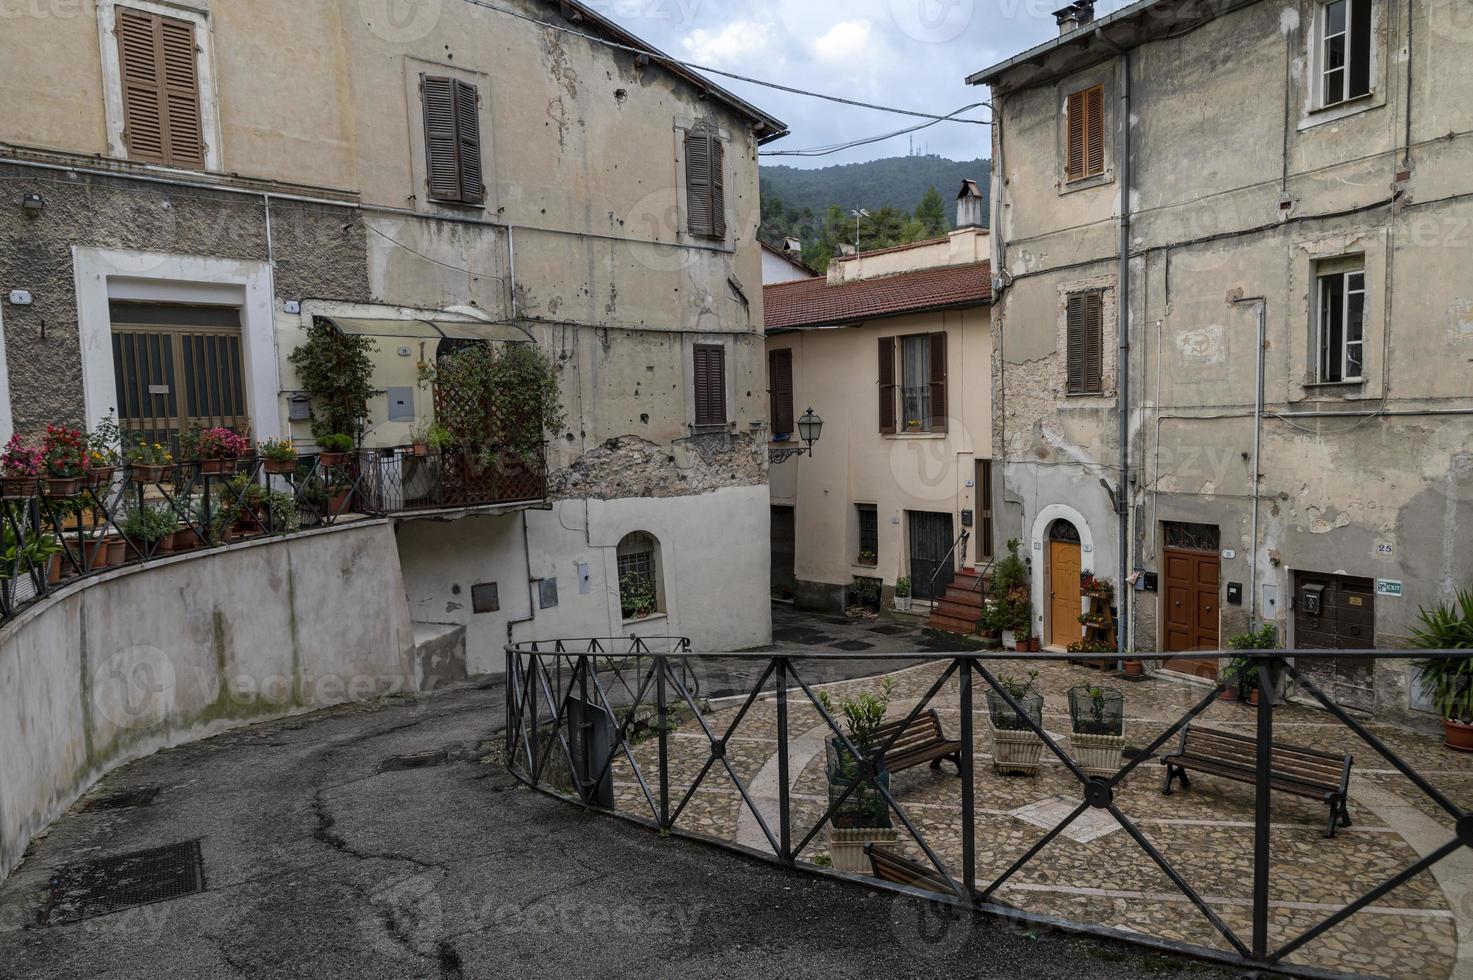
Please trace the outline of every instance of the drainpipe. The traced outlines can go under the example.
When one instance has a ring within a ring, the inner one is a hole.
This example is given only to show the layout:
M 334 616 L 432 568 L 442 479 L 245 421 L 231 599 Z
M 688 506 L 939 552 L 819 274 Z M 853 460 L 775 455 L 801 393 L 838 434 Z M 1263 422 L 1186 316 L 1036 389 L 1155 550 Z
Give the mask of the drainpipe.
M 1119 88 L 1120 93 L 1117 145 L 1120 193 L 1118 277 L 1119 343 L 1117 367 L 1118 377 L 1119 455 L 1119 486 L 1116 503 L 1118 518 L 1119 552 L 1119 586 L 1121 625 L 1117 635 L 1118 654 L 1123 660 L 1133 639 L 1132 593 L 1126 586 L 1130 573 L 1130 512 L 1131 506 L 1129 406 L 1130 388 L 1130 271 L 1132 162 L 1131 151 L 1131 60 L 1129 50 L 1120 50 Z
M 1235 299 L 1233 305 L 1255 304 L 1257 316 L 1257 347 L 1255 384 L 1254 435 L 1253 442 L 1251 483 L 1250 578 L 1250 593 L 1249 606 L 1250 620 L 1256 620 L 1258 611 L 1258 592 L 1259 538 L 1258 531 L 1261 489 L 1260 468 L 1261 435 L 1265 395 L 1266 298 L 1260 296 Z

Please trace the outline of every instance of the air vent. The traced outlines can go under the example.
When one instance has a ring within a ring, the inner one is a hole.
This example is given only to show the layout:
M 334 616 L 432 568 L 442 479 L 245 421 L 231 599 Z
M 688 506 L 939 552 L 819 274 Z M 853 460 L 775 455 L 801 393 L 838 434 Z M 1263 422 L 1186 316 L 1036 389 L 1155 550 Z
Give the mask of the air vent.
M 52 926 L 78 922 L 131 908 L 177 899 L 204 891 L 205 881 L 199 840 L 178 843 L 119 856 L 96 859 L 64 866 L 52 878 L 48 904 L 41 916 L 41 926 Z

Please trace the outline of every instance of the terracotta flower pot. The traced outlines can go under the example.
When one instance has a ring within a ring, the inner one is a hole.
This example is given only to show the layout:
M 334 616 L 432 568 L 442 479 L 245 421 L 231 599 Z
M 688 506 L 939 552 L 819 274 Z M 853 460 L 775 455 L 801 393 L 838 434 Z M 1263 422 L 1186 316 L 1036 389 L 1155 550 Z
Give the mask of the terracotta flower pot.
M 7 476 L 0 479 L 0 491 L 5 499 L 14 500 L 30 499 L 36 495 L 38 482 L 35 477 L 27 476 Z
M 69 478 L 47 478 L 42 481 L 43 491 L 47 497 L 56 498 L 64 498 L 76 496 L 80 492 L 82 485 L 82 480 L 79 476 Z
M 89 468 L 85 471 L 86 486 L 94 488 L 105 487 L 111 484 L 115 471 L 115 467 L 109 466 Z
M 236 459 L 201 459 L 200 464 L 200 472 L 202 476 L 215 476 L 231 474 L 235 471 L 237 463 Z
M 1218 695 L 1218 700 L 1225 701 L 1238 701 L 1240 694 L 1238 686 L 1228 686 Z
M 94 538 L 87 541 L 84 546 L 84 550 L 86 557 L 86 567 L 93 571 L 99 571 L 107 568 L 110 564 L 109 557 L 108 542 L 106 538 Z
M 1144 671 L 1142 661 L 1128 659 L 1124 661 L 1125 674 L 1128 676 L 1141 676 Z
M 151 464 L 132 464 L 129 469 L 134 482 L 144 484 L 152 484 L 161 482 L 164 477 L 167 467 L 161 464 L 157 465 Z
M 1449 748 L 1463 752 L 1473 752 L 1473 725 L 1466 724 L 1450 719 L 1444 719 L 1445 743 Z
M 124 563 L 130 556 L 125 539 L 121 536 L 115 534 L 109 536 L 106 540 L 109 566 L 118 566 Z
M 60 583 L 65 560 L 62 554 L 58 553 L 51 556 L 48 562 L 47 573 L 47 580 L 49 584 L 54 585 Z
M 334 517 L 341 515 L 347 508 L 351 492 L 346 490 L 334 494 L 329 498 L 327 516 Z
M 174 532 L 171 538 L 173 553 L 181 553 L 193 550 L 199 545 L 200 541 L 193 528 L 183 527 Z
M 1259 692 L 1257 688 L 1255 688 L 1248 693 L 1245 699 L 1246 703 L 1253 706 L 1259 705 Z
M 428 445 L 424 443 L 414 443 L 412 446 L 412 454 L 417 457 L 424 457 L 428 455 Z
M 283 460 L 267 459 L 264 463 L 264 468 L 267 474 L 272 475 L 289 475 L 295 473 L 297 466 L 296 460 Z
M 323 451 L 319 453 L 319 458 L 322 465 L 326 467 L 340 466 L 347 463 L 350 454 L 346 452 L 335 452 Z

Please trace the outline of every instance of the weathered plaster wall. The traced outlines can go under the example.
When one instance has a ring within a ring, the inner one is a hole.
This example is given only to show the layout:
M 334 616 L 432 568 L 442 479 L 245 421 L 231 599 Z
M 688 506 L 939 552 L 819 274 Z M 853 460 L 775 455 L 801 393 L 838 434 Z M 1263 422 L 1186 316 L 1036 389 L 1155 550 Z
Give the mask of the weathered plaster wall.
M 82 424 L 82 371 L 72 247 L 91 246 L 185 255 L 264 260 L 267 256 L 264 203 L 256 196 L 138 183 L 117 178 L 25 169 L 0 162 L 0 180 L 17 201 L 26 192 L 42 193 L 47 207 L 38 218 L 27 218 L 18 207 L 0 208 L 0 286 L 31 291 L 35 302 L 30 306 L 7 306 L 4 329 L 16 431 L 35 432 L 50 422 Z M 276 201 L 272 206 L 278 289 L 287 295 L 325 293 L 350 298 L 366 292 L 363 231 L 351 210 Z
M 414 639 L 391 529 L 382 522 L 236 546 L 103 575 L 46 600 L 0 630 L 0 879 L 17 864 L 29 840 L 107 771 L 134 758 L 256 721 L 415 687 Z

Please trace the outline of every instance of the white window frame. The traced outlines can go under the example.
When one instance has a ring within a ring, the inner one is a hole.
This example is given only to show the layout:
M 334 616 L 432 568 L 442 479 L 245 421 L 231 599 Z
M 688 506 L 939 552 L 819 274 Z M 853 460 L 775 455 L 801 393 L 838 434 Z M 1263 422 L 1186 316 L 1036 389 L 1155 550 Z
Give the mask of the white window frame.
M 192 23 L 195 31 L 202 131 L 205 147 L 205 170 L 220 173 L 224 168 L 220 145 L 220 123 L 215 90 L 215 71 L 208 11 L 150 0 L 98 0 L 98 25 L 103 76 L 108 149 L 109 156 L 119 159 L 130 159 L 124 135 L 124 112 L 121 75 L 116 29 L 117 7 L 125 7 Z M 143 165 L 173 170 L 181 169 L 155 164 Z
M 897 368 L 899 404 L 899 431 L 931 432 L 931 336 L 927 333 L 898 335 Z M 908 362 L 907 349 L 918 350 L 919 359 L 918 374 L 924 379 L 919 386 L 908 385 L 906 367 Z M 919 418 L 920 425 L 918 430 L 909 428 L 910 414 L 908 410 L 907 392 L 917 388 L 920 409 Z
M 1378 13 L 1373 2 L 1370 11 L 1370 27 L 1373 42 L 1367 46 L 1367 65 L 1368 87 L 1365 93 L 1353 96 L 1349 90 L 1355 46 L 1353 7 L 1356 0 L 1320 0 L 1316 6 L 1314 32 L 1315 106 L 1324 109 L 1333 109 L 1370 96 L 1376 92 L 1376 63 L 1374 39 Z M 1329 8 L 1338 2 L 1345 5 L 1345 21 L 1343 31 L 1333 34 L 1329 34 Z M 1329 68 L 1329 44 L 1335 38 L 1344 38 L 1345 63 L 1339 68 Z M 1338 97 L 1332 101 L 1328 77 L 1337 71 L 1340 75 Z
M 1335 263 L 1328 268 L 1317 268 L 1315 279 L 1316 312 L 1315 381 L 1321 384 L 1355 384 L 1365 381 L 1365 342 L 1366 300 L 1367 292 L 1364 264 L 1350 265 Z M 1341 335 L 1338 352 L 1328 350 L 1327 319 L 1332 309 L 1326 302 L 1326 282 L 1339 280 L 1332 302 L 1338 305 L 1341 316 Z M 1350 308 L 1352 296 L 1360 296 L 1360 317 L 1356 340 L 1350 340 L 1351 329 Z M 1349 373 L 1351 347 L 1359 347 L 1359 370 L 1354 374 Z M 1338 361 L 1339 378 L 1329 378 L 1327 368 Z M 1359 277 L 1359 286 L 1354 286 L 1352 280 Z

